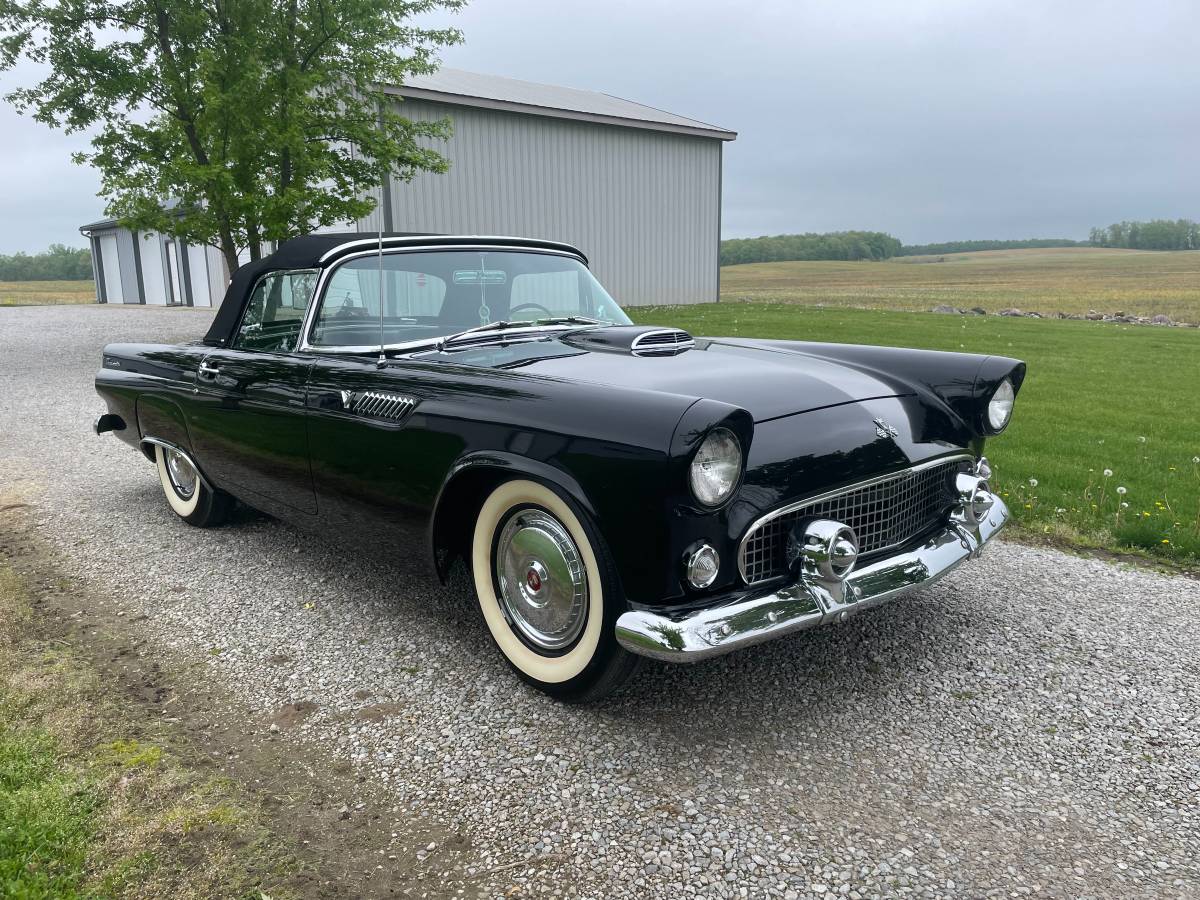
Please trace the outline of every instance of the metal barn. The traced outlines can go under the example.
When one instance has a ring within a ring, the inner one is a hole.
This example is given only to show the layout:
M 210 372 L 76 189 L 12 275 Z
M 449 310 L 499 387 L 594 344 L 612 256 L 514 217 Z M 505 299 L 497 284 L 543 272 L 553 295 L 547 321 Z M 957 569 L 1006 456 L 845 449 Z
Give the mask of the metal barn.
M 479 234 L 503 234 L 565 241 L 583 249 L 599 279 L 623 305 L 708 303 L 718 299 L 723 145 L 737 136 L 734 132 L 602 93 L 539 84 L 445 68 L 387 91 L 401 102 L 400 113 L 413 120 L 451 119 L 455 133 L 447 144 L 434 144 L 452 162 L 449 174 L 419 174 L 408 184 L 393 182 L 384 186 L 385 200 L 378 213 L 359 223 L 360 229 Z
M 119 226 L 115 220 L 107 219 L 80 227 L 80 232 L 89 239 L 98 302 L 161 305 L 218 306 L 229 281 L 223 257 L 215 247 L 188 244 L 176 238 L 152 232 L 135 232 Z
M 353 225 L 359 230 L 519 236 L 565 241 L 583 250 L 600 280 L 623 305 L 708 303 L 718 299 L 723 145 L 737 136 L 734 132 L 609 95 L 443 68 L 402 86 L 385 88 L 411 120 L 450 119 L 455 133 L 449 141 L 429 144 L 450 159 L 448 174 L 419 173 L 410 183 L 390 178 L 376 195 L 381 202 L 375 213 Z M 160 235 L 129 232 L 109 219 L 80 229 L 91 240 L 99 302 L 219 305 L 228 277 L 221 254 L 211 247 L 189 247 Z

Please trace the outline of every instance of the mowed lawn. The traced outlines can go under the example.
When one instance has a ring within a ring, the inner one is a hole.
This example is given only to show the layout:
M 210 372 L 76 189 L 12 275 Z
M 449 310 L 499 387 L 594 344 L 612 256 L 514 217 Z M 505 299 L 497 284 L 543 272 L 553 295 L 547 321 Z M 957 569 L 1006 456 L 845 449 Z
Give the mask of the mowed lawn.
M 1177 321 L 1200 322 L 1200 251 L 1160 252 L 1094 248 L 1059 248 L 995 251 L 898 258 L 880 262 L 810 261 L 750 264 L 724 267 L 721 271 L 722 300 L 749 300 L 924 311 L 943 304 L 960 308 L 981 307 L 991 313 L 1010 307 L 1047 314 L 1101 312 L 1148 316 L 1164 314 Z
M 693 306 L 636 308 L 630 311 L 639 322 L 679 326 L 699 335 L 727 335 L 904 346 L 1011 356 L 1028 362 L 1028 376 L 1018 398 L 1013 423 L 1004 434 L 990 441 L 986 450 L 995 467 L 994 484 L 1015 512 L 1021 530 L 1085 546 L 1142 550 L 1190 564 L 1200 563 L 1200 330 L 1073 321 L 945 315 L 849 309 L 819 309 L 792 304 L 724 303 Z
M 0 306 L 70 304 L 94 303 L 96 299 L 96 295 L 94 282 L 88 281 L 31 281 L 13 282 L 0 281 Z

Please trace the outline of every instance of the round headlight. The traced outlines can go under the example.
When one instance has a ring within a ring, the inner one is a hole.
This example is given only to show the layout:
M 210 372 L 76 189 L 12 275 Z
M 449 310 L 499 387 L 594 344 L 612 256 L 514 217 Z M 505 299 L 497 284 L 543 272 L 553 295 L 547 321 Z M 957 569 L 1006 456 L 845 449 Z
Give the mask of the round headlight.
M 689 477 L 691 489 L 696 499 L 705 506 L 717 506 L 727 500 L 737 483 L 741 472 L 742 460 L 741 448 L 735 435 L 726 428 L 716 428 L 711 431 L 702 443 L 691 464 Z
M 1006 378 L 1001 383 L 994 393 L 988 405 L 987 412 L 987 419 L 990 427 L 995 433 L 1003 430 L 1010 420 L 1014 404 L 1015 394 L 1011 381 Z

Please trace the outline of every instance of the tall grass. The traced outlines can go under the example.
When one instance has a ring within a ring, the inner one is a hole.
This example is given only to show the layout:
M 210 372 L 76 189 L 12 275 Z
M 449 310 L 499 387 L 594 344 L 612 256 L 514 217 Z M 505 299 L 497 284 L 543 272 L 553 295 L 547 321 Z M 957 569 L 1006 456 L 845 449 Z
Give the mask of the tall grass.
M 0 282 L 0 306 L 71 304 L 92 303 L 96 301 L 96 295 L 94 281 L 36 281 Z

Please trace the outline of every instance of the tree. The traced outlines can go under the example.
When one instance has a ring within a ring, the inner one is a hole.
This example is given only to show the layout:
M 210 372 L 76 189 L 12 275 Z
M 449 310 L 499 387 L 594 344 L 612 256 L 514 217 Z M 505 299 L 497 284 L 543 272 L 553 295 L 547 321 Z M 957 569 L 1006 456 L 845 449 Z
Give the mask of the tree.
M 61 244 L 51 244 L 47 250 L 33 255 L 18 252 L 12 255 L 0 255 L 0 281 L 12 281 L 83 280 L 93 278 L 90 250 L 69 248 Z
M 0 0 L 0 72 L 26 57 L 50 72 L 40 83 L 7 95 L 17 108 L 44 123 L 70 132 L 95 129 L 91 151 L 75 157 L 98 168 L 108 213 L 130 228 L 159 231 L 220 248 L 232 272 L 241 249 L 257 260 L 264 244 L 369 214 L 377 203 L 370 195 L 386 175 L 408 181 L 420 171 L 445 172 L 448 162 L 429 144 L 449 136 L 449 122 L 409 122 L 380 87 L 435 70 L 434 51 L 462 39 L 457 29 L 417 27 L 412 18 L 439 10 L 459 10 L 466 0 Z M 163 207 L 168 197 L 179 201 L 170 210 Z
M 1090 242 L 1095 245 L 1129 249 L 1154 250 L 1200 250 L 1200 224 L 1186 218 L 1177 220 L 1125 221 L 1113 224 L 1105 228 L 1092 228 Z
M 823 234 L 810 233 L 723 240 L 720 249 L 720 265 L 726 265 L 770 261 L 815 260 L 881 260 L 897 255 L 901 249 L 900 241 L 885 233 L 852 231 Z

